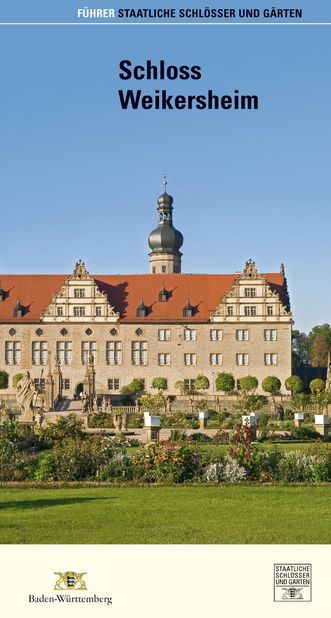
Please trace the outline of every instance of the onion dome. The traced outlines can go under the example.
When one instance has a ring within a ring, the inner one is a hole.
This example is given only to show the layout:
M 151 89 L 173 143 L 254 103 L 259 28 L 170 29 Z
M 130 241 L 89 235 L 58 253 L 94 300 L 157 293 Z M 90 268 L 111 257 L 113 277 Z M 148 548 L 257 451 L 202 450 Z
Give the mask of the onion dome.
M 158 202 L 159 223 L 157 228 L 153 230 L 149 236 L 148 242 L 152 252 L 163 253 L 178 253 L 184 241 L 183 236 L 173 225 L 172 217 L 173 205 L 173 197 L 166 192 L 167 179 L 164 179 L 165 190 L 163 194 L 158 197 L 157 204 Z

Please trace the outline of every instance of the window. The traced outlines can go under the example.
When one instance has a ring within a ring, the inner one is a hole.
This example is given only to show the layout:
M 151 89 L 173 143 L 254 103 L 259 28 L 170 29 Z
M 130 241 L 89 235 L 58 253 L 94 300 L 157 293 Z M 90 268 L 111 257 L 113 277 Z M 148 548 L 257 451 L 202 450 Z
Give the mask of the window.
M 221 341 L 222 339 L 222 334 L 223 334 L 221 329 L 211 329 L 210 332 L 210 340 L 213 341 Z
M 187 365 L 196 365 L 197 363 L 197 358 L 195 353 L 188 353 L 184 354 L 184 364 Z
M 187 317 L 188 318 L 193 317 L 194 309 L 192 305 L 191 306 L 189 300 L 183 309 L 183 317 Z
M 97 306 L 95 309 L 95 313 L 96 317 L 101 317 L 102 313 L 101 312 L 101 306 Z
M 84 317 L 85 315 L 85 307 L 81 306 L 77 307 L 76 305 L 74 308 L 74 316 L 77 317 Z
M 70 379 L 66 378 L 62 378 L 62 390 L 70 390 Z
M 227 306 L 227 316 L 233 316 L 234 314 L 234 310 L 233 306 Z
M 97 351 L 96 342 L 94 341 L 86 341 L 81 343 L 81 356 L 82 364 L 85 365 L 87 364 L 88 358 L 90 354 L 92 355 L 94 364 L 96 364 L 96 359 Z
M 195 379 L 184 379 L 184 386 L 185 390 L 195 390 Z
M 122 363 L 122 342 L 120 341 L 107 341 L 106 344 L 106 361 L 108 365 L 121 365 Z
M 62 306 L 58 306 L 57 309 L 57 316 L 59 317 L 63 317 L 64 313 L 63 312 L 63 308 Z
M 43 341 L 36 341 L 32 342 L 32 364 L 35 365 L 46 365 L 47 361 L 47 342 Z
M 158 340 L 161 341 L 170 341 L 171 337 L 171 333 L 170 329 L 159 329 L 158 332 Z
M 132 341 L 131 347 L 132 349 L 132 364 L 135 365 L 147 365 L 147 342 L 145 341 Z
M 214 353 L 210 354 L 210 364 L 214 366 L 217 365 L 222 365 L 222 354 L 220 353 Z
M 6 341 L 5 344 L 5 363 L 8 365 L 16 365 L 20 364 L 21 360 L 21 345 L 20 341 Z
M 120 380 L 116 378 L 110 378 L 112 379 L 108 379 L 108 390 L 119 390 L 120 388 Z
M 184 340 L 187 341 L 196 341 L 197 337 L 197 335 L 196 330 L 192 329 L 184 329 Z
M 247 365 L 248 365 L 249 358 L 247 353 L 238 353 L 240 354 L 236 354 L 236 363 L 238 366 Z
M 244 291 L 244 296 L 247 298 L 255 298 L 256 296 L 256 288 L 245 288 Z
M 267 316 L 273 316 L 273 306 L 271 305 L 267 305 Z
M 166 266 L 162 265 L 162 273 L 166 273 Z
M 264 330 L 264 340 L 267 341 L 276 341 L 277 339 L 277 330 L 275 329 L 268 329 Z
M 171 357 L 169 353 L 160 353 L 162 354 L 158 354 L 158 365 L 170 365 L 171 363 Z
M 277 365 L 277 354 L 273 353 L 266 353 L 268 354 L 264 354 L 264 364 L 269 366 L 270 365 Z
M 249 337 L 249 333 L 248 329 L 238 329 L 240 330 L 236 330 L 236 340 L 239 341 L 248 341 Z
M 244 315 L 247 317 L 251 316 L 255 316 L 257 315 L 257 311 L 256 306 L 245 306 L 244 309 Z
M 74 289 L 74 298 L 85 298 L 85 289 L 83 288 L 77 288 L 79 289 Z
M 159 293 L 159 302 L 164 302 L 168 301 L 169 297 L 169 292 L 163 287 Z
M 45 378 L 35 378 L 34 381 L 35 389 L 36 387 L 37 391 L 44 391 L 45 389 Z
M 142 301 L 141 303 L 137 309 L 136 310 L 136 317 L 145 318 L 147 317 L 148 310 L 147 305 L 146 307 Z
M 72 342 L 70 341 L 58 341 L 57 344 L 57 356 L 59 360 L 62 365 L 71 365 L 72 361 Z

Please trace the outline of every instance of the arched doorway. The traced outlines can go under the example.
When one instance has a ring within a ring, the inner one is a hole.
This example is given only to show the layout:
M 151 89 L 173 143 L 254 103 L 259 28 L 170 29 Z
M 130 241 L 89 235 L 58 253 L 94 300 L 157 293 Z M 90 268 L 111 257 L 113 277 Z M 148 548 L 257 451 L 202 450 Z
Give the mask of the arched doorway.
M 81 382 L 76 385 L 75 393 L 79 398 L 81 394 L 82 392 L 83 394 L 84 388 L 83 383 Z

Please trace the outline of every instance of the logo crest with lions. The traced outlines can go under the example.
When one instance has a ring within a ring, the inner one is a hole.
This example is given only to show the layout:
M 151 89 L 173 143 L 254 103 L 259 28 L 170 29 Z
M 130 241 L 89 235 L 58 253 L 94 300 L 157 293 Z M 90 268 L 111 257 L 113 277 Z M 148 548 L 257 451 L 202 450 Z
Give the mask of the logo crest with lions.
M 83 580 L 83 576 L 86 575 L 86 572 L 81 573 L 77 573 L 72 571 L 62 573 L 60 572 L 55 572 L 54 574 L 59 576 L 55 583 L 54 590 L 65 590 L 70 589 L 81 590 L 85 590 L 87 589 L 85 581 Z

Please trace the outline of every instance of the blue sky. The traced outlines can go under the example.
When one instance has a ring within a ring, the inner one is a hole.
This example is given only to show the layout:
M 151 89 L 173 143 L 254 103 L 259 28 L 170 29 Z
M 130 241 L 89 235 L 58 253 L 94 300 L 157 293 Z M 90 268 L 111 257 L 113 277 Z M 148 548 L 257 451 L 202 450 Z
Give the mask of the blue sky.
M 77 258 L 84 258 L 91 273 L 127 273 L 148 271 L 148 234 L 157 224 L 156 199 L 161 192 L 163 171 L 168 170 L 168 190 L 174 197 L 174 222 L 184 235 L 183 271 L 188 272 L 233 272 L 241 270 L 247 258 L 254 258 L 260 271 L 277 271 L 281 262 L 285 263 L 296 328 L 309 330 L 313 325 L 330 321 L 330 162 L 331 136 L 330 101 L 331 27 L 146 27 L 12 27 L 1 28 L 0 51 L 0 202 L 2 209 L 1 272 L 70 272 Z M 141 88 L 148 94 L 161 87 L 175 94 L 203 94 L 209 89 L 225 95 L 237 88 L 242 92 L 259 94 L 259 111 L 121 111 L 117 94 L 118 88 Z M 118 79 L 118 62 L 126 57 L 141 65 L 149 58 L 157 63 L 161 58 L 170 64 L 201 65 L 203 75 L 200 81 L 125 82 Z M 70 19 L 78 3 L 29 3 L 30 15 L 26 3 L 8 4 L 0 13 L 0 21 L 21 19 Z M 321 1 L 314 15 L 306 2 L 310 19 L 329 18 Z M 183 6 L 201 6 L 196 2 L 183 2 Z M 124 3 L 107 3 L 116 8 Z

